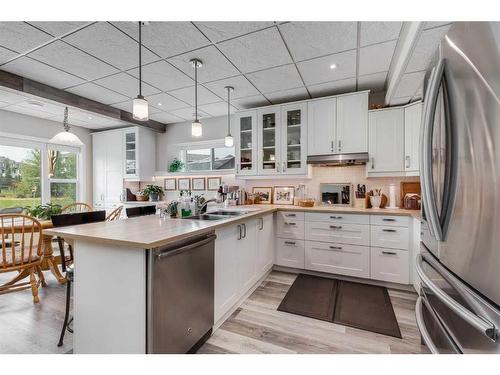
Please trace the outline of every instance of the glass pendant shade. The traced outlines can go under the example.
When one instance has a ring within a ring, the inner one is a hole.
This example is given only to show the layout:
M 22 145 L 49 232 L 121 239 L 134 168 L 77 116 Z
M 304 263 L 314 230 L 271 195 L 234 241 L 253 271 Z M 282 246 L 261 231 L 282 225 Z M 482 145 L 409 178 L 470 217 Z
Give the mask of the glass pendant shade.
M 52 143 L 62 145 L 73 146 L 78 147 L 83 145 L 83 143 L 75 134 L 71 133 L 68 131 L 64 131 L 55 135 L 50 141 L 50 143 Z
M 133 101 L 133 118 L 140 121 L 147 121 L 149 118 L 148 103 L 144 98 L 143 96 L 139 95 Z
M 191 133 L 193 137 L 201 137 L 202 135 L 202 125 L 198 120 L 194 120 L 191 125 Z
M 233 137 L 230 134 L 225 137 L 225 147 L 233 147 L 234 143 Z

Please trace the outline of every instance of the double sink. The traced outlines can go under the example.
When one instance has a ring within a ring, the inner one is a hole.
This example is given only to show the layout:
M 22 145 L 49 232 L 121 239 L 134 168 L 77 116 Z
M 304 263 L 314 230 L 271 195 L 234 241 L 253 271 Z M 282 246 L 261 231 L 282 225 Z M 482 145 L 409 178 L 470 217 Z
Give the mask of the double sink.
M 185 218 L 186 219 L 205 220 L 219 220 L 242 215 L 248 213 L 249 211 L 238 210 L 238 211 L 218 210 L 214 211 L 197 215 L 190 216 Z

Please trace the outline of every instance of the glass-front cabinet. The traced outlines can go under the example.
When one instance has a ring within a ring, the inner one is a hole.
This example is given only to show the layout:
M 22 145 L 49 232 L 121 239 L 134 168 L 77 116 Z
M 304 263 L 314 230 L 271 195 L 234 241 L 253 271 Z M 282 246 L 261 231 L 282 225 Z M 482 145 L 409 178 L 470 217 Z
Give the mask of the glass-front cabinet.
M 125 153 L 125 178 L 137 178 L 138 174 L 137 165 L 138 145 L 137 141 L 138 137 L 136 128 L 129 131 L 127 129 L 124 133 Z
M 237 113 L 235 117 L 236 131 L 235 130 L 236 150 L 236 173 L 239 175 L 255 175 L 257 172 L 257 112 L 254 110 Z
M 280 106 L 258 109 L 258 145 L 259 153 L 258 175 L 271 175 L 281 173 L 281 157 L 280 132 L 281 128 L 280 113 Z
M 281 106 L 282 113 L 281 148 L 281 173 L 288 174 L 299 174 L 306 173 L 307 169 L 306 162 L 306 138 L 307 130 L 306 126 L 307 122 L 307 103 L 299 103 L 297 104 L 285 105 Z

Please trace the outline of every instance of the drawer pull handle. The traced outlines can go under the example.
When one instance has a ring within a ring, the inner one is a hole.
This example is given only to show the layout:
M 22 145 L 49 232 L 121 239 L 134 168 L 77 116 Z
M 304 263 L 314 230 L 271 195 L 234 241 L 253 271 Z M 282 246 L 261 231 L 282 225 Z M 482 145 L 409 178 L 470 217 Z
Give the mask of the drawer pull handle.
M 287 245 L 296 245 L 296 242 L 290 241 L 285 241 L 284 243 Z
M 397 255 L 397 253 L 389 251 L 382 251 L 382 254 L 387 255 Z
M 331 246 L 328 248 L 332 249 L 337 250 L 342 250 L 342 247 L 338 246 Z
M 330 225 L 330 228 L 333 229 L 342 229 L 342 226 L 340 226 Z
M 396 232 L 396 230 L 394 229 L 382 229 L 382 231 L 387 232 Z
M 384 218 L 381 220 L 389 222 L 395 222 L 396 220 L 397 219 L 389 218 Z
M 296 217 L 296 214 L 285 214 L 286 217 Z
M 283 224 L 288 225 L 294 226 L 297 224 L 293 222 L 286 222 Z
M 331 219 L 342 219 L 342 216 L 330 216 Z

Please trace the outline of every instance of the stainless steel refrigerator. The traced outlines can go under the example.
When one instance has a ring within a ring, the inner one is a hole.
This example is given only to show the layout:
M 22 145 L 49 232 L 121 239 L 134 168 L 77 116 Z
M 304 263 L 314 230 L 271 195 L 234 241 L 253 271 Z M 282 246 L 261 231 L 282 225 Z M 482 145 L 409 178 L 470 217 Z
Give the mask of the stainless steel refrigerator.
M 462 22 L 452 26 L 439 47 L 439 56 L 427 82 L 420 145 L 421 156 L 422 216 L 421 244 L 416 266 L 421 288 L 416 307 L 417 323 L 423 340 L 430 350 L 437 353 L 500 353 L 500 101 L 500 22 Z

